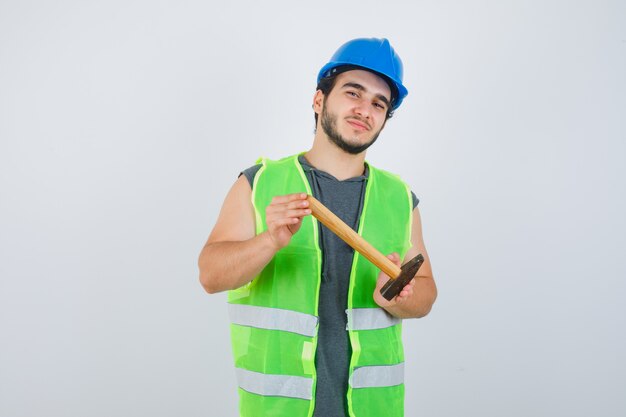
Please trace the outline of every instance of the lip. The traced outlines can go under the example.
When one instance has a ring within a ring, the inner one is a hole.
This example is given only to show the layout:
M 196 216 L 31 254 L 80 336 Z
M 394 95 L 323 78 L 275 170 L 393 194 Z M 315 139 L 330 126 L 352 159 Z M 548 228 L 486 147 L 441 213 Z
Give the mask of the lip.
M 362 122 L 352 118 L 346 120 L 352 126 L 358 130 L 362 130 L 365 131 L 370 130 L 370 127 L 366 124 Z

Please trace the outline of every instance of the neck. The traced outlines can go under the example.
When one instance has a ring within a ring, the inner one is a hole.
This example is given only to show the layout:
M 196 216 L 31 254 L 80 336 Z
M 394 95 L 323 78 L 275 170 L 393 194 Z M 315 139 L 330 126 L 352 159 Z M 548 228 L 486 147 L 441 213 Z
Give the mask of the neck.
M 315 136 L 312 148 L 307 152 L 304 155 L 308 162 L 317 169 L 324 171 L 332 175 L 339 180 L 343 180 L 355 177 L 363 174 L 365 169 L 365 151 L 355 155 L 348 153 L 341 149 L 331 142 L 319 128 Z

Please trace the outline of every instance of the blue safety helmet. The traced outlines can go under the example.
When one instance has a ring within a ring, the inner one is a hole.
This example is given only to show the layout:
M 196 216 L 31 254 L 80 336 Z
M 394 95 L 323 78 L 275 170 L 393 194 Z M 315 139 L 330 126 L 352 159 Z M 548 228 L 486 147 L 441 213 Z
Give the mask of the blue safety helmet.
M 392 93 L 397 92 L 395 99 L 392 102 L 392 109 L 396 110 L 409 92 L 402 83 L 403 73 L 403 65 L 401 60 L 392 47 L 387 39 L 369 38 L 359 38 L 347 42 L 340 47 L 331 58 L 329 62 L 320 69 L 318 76 L 318 84 L 321 79 L 341 72 L 342 67 L 347 66 L 352 69 L 359 68 L 372 71 L 386 80 L 392 88 Z

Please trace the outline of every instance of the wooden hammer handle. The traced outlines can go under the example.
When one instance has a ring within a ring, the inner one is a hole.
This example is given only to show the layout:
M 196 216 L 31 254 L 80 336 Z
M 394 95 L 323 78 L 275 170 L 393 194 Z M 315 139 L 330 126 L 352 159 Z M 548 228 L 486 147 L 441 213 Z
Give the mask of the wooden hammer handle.
M 307 198 L 309 202 L 309 207 L 312 211 L 312 215 L 354 249 L 370 261 L 391 278 L 394 279 L 400 275 L 401 269 L 385 256 L 371 245 L 314 197 L 310 195 Z

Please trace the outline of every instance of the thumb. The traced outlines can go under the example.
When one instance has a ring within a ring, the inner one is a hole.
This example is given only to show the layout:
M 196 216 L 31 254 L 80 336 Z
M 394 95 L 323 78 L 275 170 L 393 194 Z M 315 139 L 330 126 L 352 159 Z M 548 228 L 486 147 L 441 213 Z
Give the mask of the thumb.
M 401 266 L 400 258 L 399 254 L 398 254 L 394 252 L 388 255 L 387 258 L 391 260 L 395 265 L 400 266 Z

